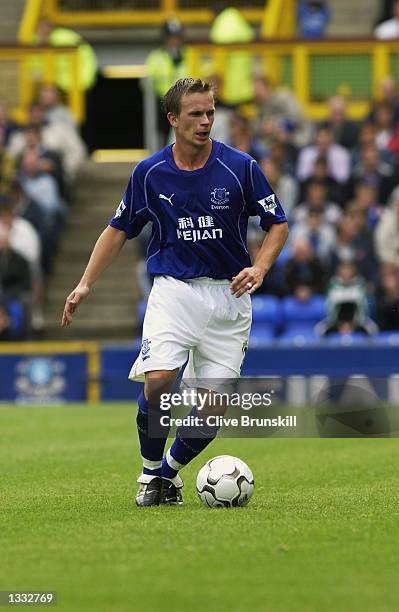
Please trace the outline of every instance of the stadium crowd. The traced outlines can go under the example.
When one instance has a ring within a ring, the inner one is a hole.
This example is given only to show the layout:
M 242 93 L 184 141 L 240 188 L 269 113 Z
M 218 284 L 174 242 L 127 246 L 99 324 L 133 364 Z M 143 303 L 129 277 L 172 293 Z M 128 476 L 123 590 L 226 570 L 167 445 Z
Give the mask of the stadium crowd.
M 291 296 L 301 308 L 318 296 L 325 296 L 327 317 L 317 328 L 320 334 L 358 332 L 372 335 L 378 330 L 399 330 L 399 98 L 397 84 L 393 77 L 384 78 L 377 100 L 371 102 L 369 113 L 359 122 L 348 118 L 346 97 L 335 95 L 328 100 L 328 118 L 322 123 L 311 122 L 291 90 L 276 85 L 264 72 L 254 72 L 251 54 L 230 52 L 223 75 L 215 75 L 209 65 L 207 77 L 223 86 L 218 89 L 226 94 L 218 102 L 213 137 L 248 153 L 257 160 L 282 203 L 290 224 L 290 241 L 258 292 L 282 299 Z M 0 340 L 25 339 L 43 331 L 44 287 L 52 266 L 71 201 L 77 171 L 86 154 L 86 148 L 73 117 L 62 101 L 61 91 L 56 85 L 41 85 L 24 125 L 17 125 L 9 116 L 6 105 L 0 101 Z M 163 45 L 149 54 L 147 67 L 159 105 L 158 119 L 162 143 L 168 141 L 169 126 L 161 112 L 162 96 L 175 79 L 187 74 L 184 33 L 180 23 L 173 19 L 163 27 Z M 235 8 L 220 11 L 209 33 L 210 41 L 218 43 L 250 42 L 255 34 Z M 315 37 L 316 10 L 324 15 L 318 36 L 324 36 L 330 13 L 326 2 L 302 2 L 297 24 L 304 37 Z M 137 270 L 144 300 L 152 286 L 145 269 L 145 256 L 148 231 L 146 227 L 139 240 L 142 256 Z M 248 247 L 253 257 L 264 236 L 255 219 L 251 219 L 248 233 Z M 399 14 L 399 2 L 394 1 L 389 8 L 390 14 Z
M 254 101 L 250 111 L 223 107 L 217 111 L 214 128 L 217 138 L 251 155 L 257 160 L 284 207 L 290 223 L 289 243 L 257 292 L 281 297 L 292 296 L 303 305 L 317 295 L 324 295 L 327 303 L 327 318 L 317 329 L 322 334 L 333 332 L 374 334 L 378 330 L 399 330 L 399 99 L 393 77 L 383 80 L 380 99 L 372 104 L 369 115 L 357 123 L 347 118 L 346 101 L 342 96 L 332 96 L 328 102 L 330 114 L 325 122 L 318 124 L 307 119 L 292 92 L 275 86 L 267 77 L 258 75 L 254 80 Z M 248 241 L 251 257 L 255 255 L 263 239 L 263 232 L 253 217 L 249 224 Z M 143 294 L 147 294 L 151 286 L 142 263 L 140 275 Z M 218 111 L 223 118 L 219 124 Z
M 86 148 L 78 132 L 78 128 L 70 111 L 63 103 L 60 90 L 54 85 L 45 84 L 40 87 L 36 101 L 30 106 L 26 122 L 21 125 L 10 119 L 6 104 L 0 101 L 0 340 L 26 339 L 41 333 L 44 325 L 43 315 L 44 287 L 50 273 L 71 200 L 77 171 L 86 154 Z

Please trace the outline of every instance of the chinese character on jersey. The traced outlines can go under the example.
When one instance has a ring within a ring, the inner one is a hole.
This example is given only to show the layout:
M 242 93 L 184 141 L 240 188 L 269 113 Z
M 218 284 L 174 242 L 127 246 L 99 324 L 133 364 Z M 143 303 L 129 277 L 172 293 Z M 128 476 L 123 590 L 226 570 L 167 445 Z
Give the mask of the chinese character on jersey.
M 198 218 L 198 223 L 200 228 L 214 227 L 214 221 L 212 216 L 201 216 L 199 217 Z
M 181 218 L 178 218 L 178 225 L 179 229 L 194 228 L 194 226 L 193 219 L 190 217 L 185 217 Z

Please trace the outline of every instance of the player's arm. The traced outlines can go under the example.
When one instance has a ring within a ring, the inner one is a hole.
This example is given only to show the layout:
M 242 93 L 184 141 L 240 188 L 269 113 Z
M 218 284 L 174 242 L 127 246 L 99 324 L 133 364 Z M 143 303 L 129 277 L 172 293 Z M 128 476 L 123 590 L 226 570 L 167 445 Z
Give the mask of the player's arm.
M 252 294 L 261 286 L 265 276 L 269 271 L 282 249 L 288 237 L 288 225 L 286 221 L 282 223 L 273 224 L 270 228 L 265 237 L 252 266 L 243 269 L 233 280 L 230 287 L 233 294 L 238 298 L 246 292 Z
M 72 323 L 72 317 L 80 302 L 87 297 L 93 284 L 100 276 L 103 272 L 112 262 L 119 253 L 127 238 L 126 233 L 113 227 L 108 226 L 102 233 L 98 239 L 92 252 L 88 264 L 82 277 L 75 289 L 69 295 L 66 300 L 61 323 L 62 327 L 66 327 Z

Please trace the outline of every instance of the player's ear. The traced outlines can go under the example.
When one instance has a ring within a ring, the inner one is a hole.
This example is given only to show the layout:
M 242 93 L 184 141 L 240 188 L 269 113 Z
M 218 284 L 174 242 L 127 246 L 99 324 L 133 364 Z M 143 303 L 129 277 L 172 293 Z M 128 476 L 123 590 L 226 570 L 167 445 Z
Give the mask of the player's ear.
M 177 127 L 178 123 L 178 118 L 174 113 L 170 112 L 167 115 L 168 120 L 172 127 Z

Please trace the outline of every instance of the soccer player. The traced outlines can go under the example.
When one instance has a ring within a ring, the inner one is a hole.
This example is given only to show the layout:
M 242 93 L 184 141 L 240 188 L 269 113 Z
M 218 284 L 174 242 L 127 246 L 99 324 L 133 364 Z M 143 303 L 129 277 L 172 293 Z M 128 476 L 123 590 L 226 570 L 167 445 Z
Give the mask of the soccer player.
M 160 395 L 171 390 L 181 368 L 186 362 L 190 378 L 206 379 L 208 388 L 212 391 L 212 380 L 232 380 L 238 378 L 248 341 L 251 322 L 251 295 L 258 288 L 280 252 L 288 236 L 286 217 L 277 198 L 256 162 L 250 156 L 209 138 L 215 111 L 214 93 L 211 85 L 199 79 L 185 78 L 177 81 L 166 94 L 164 101 L 167 117 L 175 133 L 175 142 L 138 164 L 131 175 L 125 194 L 108 226 L 99 237 L 80 282 L 67 298 L 62 319 L 62 326 L 69 325 L 76 309 L 88 295 L 92 285 L 119 252 L 126 240 L 136 237 L 147 223 L 152 222 L 152 234 L 148 247 L 147 267 L 154 280 L 145 315 L 141 351 L 131 370 L 129 378 L 146 381 L 138 402 L 137 426 L 143 464 L 136 501 L 138 506 L 182 503 L 182 481 L 178 472 L 201 452 L 217 434 L 217 428 L 180 427 L 171 448 L 164 454 L 168 430 L 164 428 L 164 436 L 149 436 L 149 414 L 161 414 Z M 261 226 L 267 233 L 254 262 L 250 261 L 246 244 L 248 216 L 259 216 Z M 195 406 L 189 415 L 197 415 Z

